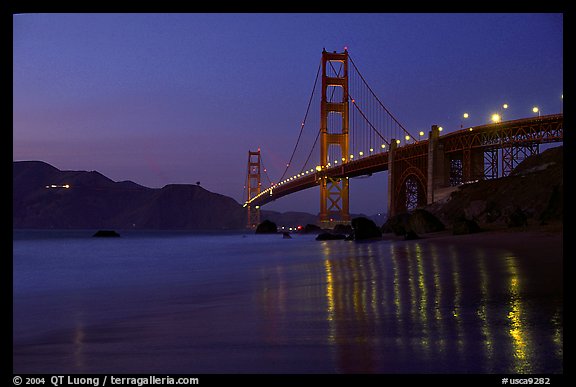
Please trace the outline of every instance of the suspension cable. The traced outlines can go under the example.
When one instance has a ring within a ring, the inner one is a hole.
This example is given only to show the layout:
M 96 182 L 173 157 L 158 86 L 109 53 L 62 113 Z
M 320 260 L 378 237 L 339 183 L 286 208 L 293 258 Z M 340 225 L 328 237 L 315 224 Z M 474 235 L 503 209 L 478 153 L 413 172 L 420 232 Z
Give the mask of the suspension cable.
M 260 161 L 261 167 L 263 170 L 264 174 L 266 177 L 270 186 L 272 185 L 271 178 L 270 180 L 269 176 L 267 172 L 267 168 L 264 165 L 262 154 L 260 154 Z
M 404 127 L 384 105 L 379 99 L 370 87 L 364 78 L 355 64 L 351 56 L 349 55 L 348 54 L 349 59 L 356 71 L 372 95 L 377 101 L 380 105 L 389 115 L 400 127 L 405 133 L 405 134 L 410 136 L 412 139 L 416 141 L 416 138 L 407 130 Z
M 345 99 L 351 99 L 353 104 L 363 117 L 377 135 L 384 141 L 389 145 L 391 144 L 383 137 L 369 120 L 363 112 L 354 101 L 356 100 L 350 94 L 348 90 L 347 92 L 348 96 L 345 96 Z M 330 66 L 332 67 L 333 71 L 337 72 L 331 62 L 329 62 Z
M 308 104 L 304 118 L 301 124 L 299 135 L 297 141 L 290 158 L 283 173 L 278 181 L 282 181 L 288 170 L 292 162 L 293 158 L 295 154 L 301 138 L 309 112 L 315 92 L 317 83 L 319 76 L 321 68 L 321 60 L 318 67 L 316 76 L 312 92 L 310 96 Z
M 320 134 L 320 130 L 318 130 L 317 133 L 314 143 L 307 158 L 300 171 L 301 172 L 303 172 L 304 171 L 313 152 L 317 143 Z
M 319 128 L 314 142 L 308 155 L 300 171 L 301 174 L 306 168 L 314 150 L 318 140 L 321 131 L 320 128 Z M 336 71 L 331 63 L 332 62 L 329 62 L 333 70 L 336 74 L 337 77 L 340 76 L 340 72 L 342 71 L 342 67 Z M 330 101 L 332 101 L 335 91 L 334 89 L 333 89 L 330 96 Z
M 247 165 L 246 172 L 245 181 L 242 196 L 243 199 L 246 198 L 245 202 L 249 201 L 250 199 L 248 196 L 247 188 L 249 183 L 249 165 Z

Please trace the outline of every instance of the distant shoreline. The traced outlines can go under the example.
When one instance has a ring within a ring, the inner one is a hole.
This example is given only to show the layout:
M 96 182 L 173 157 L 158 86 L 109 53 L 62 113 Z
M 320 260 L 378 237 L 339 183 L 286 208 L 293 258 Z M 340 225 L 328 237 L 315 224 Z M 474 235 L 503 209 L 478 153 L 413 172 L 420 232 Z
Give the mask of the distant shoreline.
M 481 245 L 484 247 L 509 249 L 519 253 L 525 253 L 533 257 L 538 254 L 553 255 L 559 255 L 563 256 L 563 223 L 554 223 L 546 226 L 530 226 L 524 229 L 518 228 L 506 228 L 490 229 L 476 233 L 461 235 L 453 235 L 450 230 L 427 234 L 423 234 L 420 239 L 414 240 L 406 240 L 402 237 L 397 237 L 391 234 L 385 234 L 382 240 L 388 240 L 397 243 L 432 243 L 449 244 L 463 246 L 476 246 Z

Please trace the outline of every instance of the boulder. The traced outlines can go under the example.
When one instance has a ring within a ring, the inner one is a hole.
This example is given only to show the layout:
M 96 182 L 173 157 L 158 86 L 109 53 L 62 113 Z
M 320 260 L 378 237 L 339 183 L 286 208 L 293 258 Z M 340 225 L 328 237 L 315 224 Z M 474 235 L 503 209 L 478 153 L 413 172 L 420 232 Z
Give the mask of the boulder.
M 353 229 L 351 225 L 345 224 L 336 224 L 334 227 L 333 231 L 336 233 L 341 234 L 345 234 L 349 235 L 353 233 Z
M 388 218 L 381 228 L 382 233 L 393 233 L 397 236 L 401 236 L 405 235 L 410 228 L 409 221 L 410 215 L 407 213 L 401 213 Z
M 272 234 L 277 233 L 277 226 L 275 223 L 268 220 L 264 220 L 264 221 L 260 223 L 257 227 L 255 231 L 256 234 Z
M 305 234 L 318 234 L 322 232 L 322 230 L 319 226 L 312 224 L 306 224 L 304 228 L 303 228 L 301 232 Z
M 453 235 L 461 235 L 475 233 L 480 232 L 481 228 L 479 226 L 475 221 L 467 219 L 463 217 L 459 217 L 454 221 L 452 229 L 453 229 Z
M 413 240 L 420 239 L 420 237 L 416 234 L 417 233 L 413 231 L 409 231 L 404 235 L 405 240 Z
M 116 231 L 112 230 L 98 230 L 94 235 L 93 233 L 93 237 L 120 237 L 120 236 Z
M 407 232 L 411 231 L 415 233 L 425 234 L 426 233 L 437 232 L 445 230 L 445 226 L 436 216 L 429 212 L 425 210 L 421 209 L 415 209 L 409 216 L 408 224 L 410 226 Z
M 378 239 L 382 237 L 382 233 L 379 227 L 371 220 L 367 218 L 363 217 L 358 217 L 351 220 L 354 236 L 354 240 Z
M 508 215 L 507 222 L 508 227 L 512 228 L 515 227 L 524 227 L 528 225 L 527 220 L 528 220 L 528 216 L 527 215 L 520 207 L 516 206 L 512 212 Z
M 563 220 L 563 192 L 562 185 L 556 185 L 553 189 L 550 195 L 547 205 L 539 217 L 540 223 L 541 225 L 548 224 L 549 221 L 554 220 Z

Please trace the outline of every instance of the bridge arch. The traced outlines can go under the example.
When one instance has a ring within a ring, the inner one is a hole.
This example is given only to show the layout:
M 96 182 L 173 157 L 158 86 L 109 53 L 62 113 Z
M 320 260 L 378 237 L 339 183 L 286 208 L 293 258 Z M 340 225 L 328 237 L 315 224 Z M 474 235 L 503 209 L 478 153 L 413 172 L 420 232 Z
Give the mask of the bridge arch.
M 410 211 L 422 206 L 426 205 L 427 195 L 427 179 L 423 170 L 413 166 L 404 170 L 397 180 L 400 183 L 395 186 L 395 190 L 394 213 L 400 213 Z

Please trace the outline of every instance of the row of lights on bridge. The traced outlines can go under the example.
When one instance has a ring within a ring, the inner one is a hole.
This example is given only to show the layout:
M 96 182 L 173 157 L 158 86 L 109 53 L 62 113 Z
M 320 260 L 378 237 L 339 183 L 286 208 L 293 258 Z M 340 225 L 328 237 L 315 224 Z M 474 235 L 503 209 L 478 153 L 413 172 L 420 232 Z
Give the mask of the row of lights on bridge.
M 314 169 L 307 170 L 300 173 L 275 184 L 263 191 L 247 202 L 248 203 L 265 194 L 272 194 L 275 187 L 282 185 L 315 172 L 315 171 L 319 172 L 326 168 L 330 168 L 333 164 L 329 162 L 327 165 L 322 166 L 318 166 Z M 503 113 L 494 113 L 491 117 L 492 122 L 497 123 L 502 121 Z M 534 106 L 531 111 L 539 116 L 540 116 L 540 107 Z M 419 131 L 419 141 L 425 135 L 424 131 Z M 466 119 L 470 117 L 468 112 L 463 113 L 463 118 Z M 504 110 L 508 109 L 509 105 L 505 103 L 501 106 Z M 412 137 L 406 134 L 405 139 L 407 143 Z M 358 152 L 358 156 L 363 157 L 365 153 L 362 151 Z M 354 160 L 354 154 L 349 154 L 349 160 Z M 381 149 L 385 149 L 387 144 L 381 144 Z M 375 148 L 370 148 L 368 153 L 373 153 Z M 346 158 L 342 156 L 342 163 L 346 162 Z M 338 165 L 338 160 L 334 160 L 334 166 Z M 441 126 L 437 128 L 440 132 L 444 129 Z M 397 139 L 396 143 L 400 145 L 401 141 Z M 468 130 L 473 131 L 472 126 Z M 563 100 L 563 93 L 561 97 Z
M 277 187 L 288 183 L 300 178 L 304 177 L 309 174 L 322 171 L 324 169 L 329 168 L 333 166 L 337 166 L 340 160 L 334 160 L 332 164 L 332 162 L 327 163 L 327 165 L 319 165 L 314 168 L 307 170 L 301 172 L 278 183 L 274 183 L 268 188 L 258 194 L 251 199 L 246 202 L 245 206 L 254 200 L 266 194 L 273 195 L 273 189 Z M 361 150 L 358 154 L 359 158 L 365 156 L 365 152 Z M 348 160 L 350 161 L 354 159 L 354 154 L 350 154 Z M 341 163 L 346 163 L 346 157 L 341 157 Z M 381 144 L 380 148 L 383 150 L 386 149 L 386 144 Z M 376 150 L 374 148 L 370 148 L 368 153 L 372 153 Z M 411 137 L 406 134 L 406 141 L 408 141 Z M 396 140 L 396 143 L 399 144 L 402 142 L 400 140 Z M 420 132 L 422 136 L 425 133 Z
M 497 123 L 502 121 L 503 119 L 503 114 L 505 110 L 509 108 L 509 105 L 505 102 L 502 106 L 502 110 L 499 112 L 493 113 L 491 116 L 491 120 L 493 123 Z M 541 109 L 537 106 L 533 106 L 531 110 L 534 114 L 537 114 L 539 118 L 541 114 Z M 465 119 L 469 118 L 469 114 L 464 112 L 463 117 Z M 563 101 L 563 94 L 561 94 L 561 98 Z
M 300 178 L 304 177 L 309 174 L 322 171 L 324 169 L 329 168 L 333 166 L 337 166 L 340 160 L 334 160 L 332 164 L 332 162 L 327 163 L 327 165 L 319 165 L 314 168 L 307 170 L 301 172 L 278 183 L 274 183 L 268 188 L 258 194 L 251 199 L 246 202 L 244 206 L 245 206 L 263 195 L 268 194 L 273 195 L 273 189 L 277 187 L 288 183 Z M 375 148 L 371 147 L 367 155 L 364 151 L 358 151 L 358 156 L 361 158 L 368 155 L 368 154 L 372 154 L 375 150 Z M 350 154 L 348 160 L 351 161 L 355 158 L 355 154 Z M 383 150 L 386 149 L 386 144 L 381 144 L 379 149 Z M 407 143 L 412 137 L 406 134 L 405 139 Z M 346 157 L 341 157 L 341 163 L 346 163 Z M 420 138 L 424 135 L 424 131 L 419 131 Z M 400 144 L 402 140 L 396 139 L 396 144 Z M 444 129 L 440 126 L 439 129 L 441 131 Z M 255 207 L 259 209 L 259 206 Z

